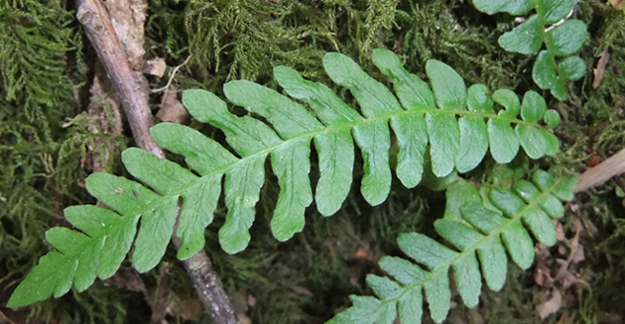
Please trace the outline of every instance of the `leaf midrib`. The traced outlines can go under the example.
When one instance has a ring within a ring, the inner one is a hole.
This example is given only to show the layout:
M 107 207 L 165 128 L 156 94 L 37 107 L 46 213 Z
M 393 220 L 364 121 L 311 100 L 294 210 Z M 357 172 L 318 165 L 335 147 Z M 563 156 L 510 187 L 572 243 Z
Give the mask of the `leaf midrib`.
M 454 250 L 457 254 L 456 256 L 432 271 L 428 271 L 428 275 L 426 278 L 418 280 L 408 286 L 404 286 L 403 292 L 395 298 L 382 300 L 382 306 L 390 302 L 395 303 L 399 301 L 404 295 L 413 289 L 417 288 L 421 289 L 426 284 L 441 271 L 449 271 L 449 268 L 458 260 L 467 256 L 471 253 L 475 254 L 475 251 L 480 247 L 488 242 L 496 236 L 501 235 L 509 226 L 518 221 L 532 208 L 538 205 L 543 198 L 549 194 L 561 182 L 563 178 L 557 178 L 554 182 L 548 189 L 544 191 L 529 203 L 527 203 L 525 208 L 519 213 L 512 218 L 503 217 L 508 221 L 508 223 L 487 235 L 477 243 L 468 249 L 459 252 Z M 482 270 L 480 268 L 480 278 L 484 277 L 483 276 Z M 476 229 L 472 225 L 471 228 Z
M 309 141 L 317 135 L 337 130 L 352 129 L 357 126 L 375 122 L 381 120 L 389 120 L 393 117 L 410 114 L 439 114 L 463 116 L 470 115 L 489 119 L 502 120 L 514 124 L 536 126 L 536 123 L 527 122 L 516 118 L 512 119 L 492 113 L 482 111 L 460 110 L 447 110 L 432 108 L 419 108 L 417 109 L 401 110 L 386 114 L 363 118 L 355 121 L 341 122 L 329 125 L 324 125 L 325 127 L 312 131 L 300 133 L 298 135 L 282 141 L 278 144 L 264 149 L 257 152 L 240 158 L 235 162 L 216 169 L 208 173 L 202 175 L 195 180 L 190 181 L 186 184 L 175 189 L 170 190 L 165 194 L 160 194 L 159 197 L 150 203 L 130 212 L 125 214 L 141 215 L 150 210 L 159 206 L 165 201 L 174 196 L 180 195 L 188 189 L 196 185 L 201 181 L 208 181 L 212 176 L 225 175 L 229 170 L 234 169 L 237 165 L 261 156 L 265 156 L 281 147 L 289 145 L 296 141 L 299 141 L 305 138 Z

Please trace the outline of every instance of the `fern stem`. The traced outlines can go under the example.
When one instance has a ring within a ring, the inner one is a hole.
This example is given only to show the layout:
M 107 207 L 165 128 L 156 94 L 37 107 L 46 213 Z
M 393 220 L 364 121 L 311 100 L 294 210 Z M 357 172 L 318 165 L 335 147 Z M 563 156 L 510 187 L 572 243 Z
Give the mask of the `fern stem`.
M 555 50 L 553 48 L 547 40 L 547 32 L 545 32 L 545 29 L 542 29 L 542 33 L 543 43 L 546 49 L 549 56 L 549 61 L 553 64 L 556 75 L 564 82 L 566 87 L 565 78 L 561 74 L 559 66 L 556 60 Z M 545 26 L 546 24 L 543 17 L 544 13 L 541 12 L 541 8 L 537 5 L 535 8 L 541 25 Z
M 470 116 L 481 117 L 489 119 L 499 120 L 520 125 L 525 125 L 532 126 L 536 124 L 519 119 L 512 119 L 492 113 L 479 111 L 459 110 L 424 109 L 418 110 L 403 110 L 387 114 L 364 118 L 360 120 L 352 122 L 347 122 L 331 125 L 327 125 L 323 128 L 318 130 L 303 133 L 285 140 L 279 144 L 267 148 L 246 156 L 242 159 L 232 164 L 226 166 L 222 168 L 216 169 L 212 172 L 205 175 L 208 176 L 223 174 L 237 165 L 244 159 L 256 157 L 264 156 L 282 147 L 290 145 L 294 142 L 304 139 L 312 140 L 317 135 L 335 130 L 353 129 L 357 126 L 384 120 L 388 121 L 393 117 L 402 115 L 415 114 L 423 115 L 428 114 L 435 115 L 439 114 L 446 115 L 452 115 L 460 117 L 465 116 Z M 184 188 L 195 185 L 195 182 L 192 182 Z M 172 196 L 163 196 L 164 199 Z
M 517 119 L 513 119 L 495 114 L 481 111 L 457 110 L 427 109 L 422 109 L 418 110 L 402 110 L 387 114 L 365 118 L 351 122 L 343 122 L 338 124 L 328 125 L 322 128 L 308 132 L 305 132 L 284 140 L 278 144 L 266 148 L 245 156 L 235 162 L 213 170 L 204 174 L 196 180 L 187 182 L 185 185 L 177 188 L 172 188 L 171 194 L 164 194 L 147 206 L 139 206 L 139 209 L 135 211 L 138 215 L 149 211 L 156 206 L 160 206 L 164 201 L 170 199 L 186 189 L 197 186 L 199 181 L 206 181 L 214 176 L 220 176 L 235 168 L 241 163 L 250 159 L 261 158 L 266 156 L 282 147 L 286 147 L 304 139 L 308 141 L 312 140 L 316 136 L 325 133 L 337 130 L 351 130 L 358 126 L 370 123 L 375 123 L 381 120 L 388 121 L 393 117 L 408 114 L 418 114 L 422 115 L 429 114 L 434 115 L 439 114 L 459 116 L 472 116 L 503 121 L 520 125 L 526 125 L 531 126 L 536 124 Z

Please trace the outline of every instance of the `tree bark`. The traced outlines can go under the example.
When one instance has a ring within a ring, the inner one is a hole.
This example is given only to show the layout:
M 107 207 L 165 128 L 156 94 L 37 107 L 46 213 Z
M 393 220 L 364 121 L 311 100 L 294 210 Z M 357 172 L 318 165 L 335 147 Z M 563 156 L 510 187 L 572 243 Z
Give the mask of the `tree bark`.
M 151 136 L 149 130 L 153 123 L 153 118 L 149 106 L 149 87 L 142 73 L 133 69 L 114 29 L 106 7 L 101 0 L 77 0 L 77 19 L 81 23 L 101 62 L 118 95 L 135 139 L 137 146 L 160 158 L 165 158 L 164 152 L 156 143 Z M 238 324 L 231 304 L 223 288 L 221 281 L 215 272 L 206 253 L 202 250 L 190 258 L 182 261 L 189 276 L 204 305 L 205 309 L 216 324 Z M 133 66 L 139 69 L 141 64 L 137 63 L 137 55 L 133 55 Z M 178 249 L 179 243 L 174 232 L 173 241 Z

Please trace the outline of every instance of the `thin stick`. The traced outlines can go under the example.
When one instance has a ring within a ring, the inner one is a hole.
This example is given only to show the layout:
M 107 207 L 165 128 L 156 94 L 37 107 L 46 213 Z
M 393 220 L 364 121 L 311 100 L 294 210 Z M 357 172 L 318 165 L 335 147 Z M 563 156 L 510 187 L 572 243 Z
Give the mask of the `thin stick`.
M 77 0 L 77 19 L 84 27 L 87 36 L 95 49 L 99 58 L 121 101 L 137 145 L 160 158 L 165 158 L 164 152 L 156 143 L 151 136 L 149 130 L 153 123 L 153 118 L 148 103 L 149 86 L 143 75 L 135 71 L 130 67 L 126 53 L 122 49 L 118 38 L 111 23 L 107 10 L 101 0 Z M 190 258 L 182 261 L 192 282 L 202 301 L 206 310 L 216 324 L 238 324 L 229 300 L 223 288 L 222 284 L 205 252 L 203 250 Z M 174 244 L 179 247 L 174 234 Z
M 110 22 L 108 13 L 101 0 L 77 0 L 77 15 L 78 21 L 84 26 L 86 34 L 96 51 L 100 60 L 120 99 L 137 145 L 142 148 L 160 158 L 166 158 L 163 150 L 155 143 L 150 134 L 149 129 L 154 124 L 148 102 L 148 95 L 149 87 L 144 77 L 131 69 L 126 54 L 122 49 L 118 38 Z
M 153 300 L 149 303 L 152 310 L 150 324 L 161 324 L 167 315 L 167 307 L 170 299 L 173 280 L 172 265 L 167 262 L 162 262 L 159 272 L 156 289 Z
M 585 191 L 592 187 L 599 185 L 607 181 L 611 178 L 625 172 L 625 148 L 616 154 L 610 157 L 594 167 L 587 170 L 582 174 L 578 176 L 578 182 L 576 186 L 573 190 L 575 193 Z
M 193 283 L 206 310 L 216 324 L 240 324 L 236 318 L 230 301 L 223 288 L 223 284 L 215 272 L 209 259 L 204 250 L 202 250 L 190 258 L 183 261 L 186 270 Z M 174 245 L 178 248 L 180 245 L 180 239 L 174 235 L 173 239 Z

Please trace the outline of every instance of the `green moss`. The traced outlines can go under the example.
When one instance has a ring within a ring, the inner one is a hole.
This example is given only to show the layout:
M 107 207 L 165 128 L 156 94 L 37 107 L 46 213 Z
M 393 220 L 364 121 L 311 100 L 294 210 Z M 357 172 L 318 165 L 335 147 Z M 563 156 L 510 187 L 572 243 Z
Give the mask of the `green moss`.
M 34 265 L 37 259 L 49 249 L 44 240 L 44 232 L 52 226 L 68 226 L 62 215 L 63 208 L 72 204 L 93 202 L 84 189 L 83 182 L 88 173 L 81 164 L 87 149 L 97 139 L 103 136 L 88 132 L 85 117 L 74 118 L 81 110 L 77 89 L 87 78 L 83 59 L 82 36 L 73 12 L 67 9 L 68 3 L 61 1 L 25 1 L 4 1 L 0 3 L 0 266 L 0 291 L 10 292 Z M 67 323 L 123 323 L 128 316 L 119 310 L 127 308 L 128 296 L 120 298 L 120 291 L 100 286 L 84 294 L 38 304 L 26 311 L 33 317 L 48 322 L 61 320 Z M 63 126 L 67 119 L 73 119 L 71 127 Z
M 185 25 L 189 38 L 189 51 L 192 56 L 192 61 L 202 69 L 210 69 L 207 72 L 222 80 L 241 79 L 254 79 L 268 74 L 273 64 L 287 64 L 301 68 L 318 65 L 324 52 L 317 44 L 336 42 L 322 23 L 317 25 L 302 23 L 300 19 L 311 13 L 304 5 L 288 1 L 277 2 L 258 0 L 249 1 L 235 0 L 221 0 L 208 3 L 203 1 L 190 1 L 186 7 Z

